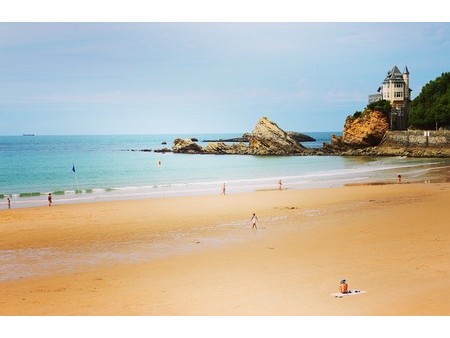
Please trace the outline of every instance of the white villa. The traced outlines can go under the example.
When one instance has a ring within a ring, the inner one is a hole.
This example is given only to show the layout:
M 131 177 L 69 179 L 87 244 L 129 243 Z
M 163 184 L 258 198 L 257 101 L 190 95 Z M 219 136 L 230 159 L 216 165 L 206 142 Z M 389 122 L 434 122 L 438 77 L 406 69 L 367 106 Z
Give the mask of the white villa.
M 408 114 L 411 100 L 411 90 L 409 87 L 409 72 L 407 66 L 402 74 L 396 65 L 394 66 L 391 71 L 388 72 L 386 77 L 382 84 L 382 86 L 378 88 L 378 94 L 369 95 L 369 103 L 378 102 L 376 101 L 385 100 L 390 101 L 392 108 L 390 116 L 391 130 L 403 130 L 407 129 Z

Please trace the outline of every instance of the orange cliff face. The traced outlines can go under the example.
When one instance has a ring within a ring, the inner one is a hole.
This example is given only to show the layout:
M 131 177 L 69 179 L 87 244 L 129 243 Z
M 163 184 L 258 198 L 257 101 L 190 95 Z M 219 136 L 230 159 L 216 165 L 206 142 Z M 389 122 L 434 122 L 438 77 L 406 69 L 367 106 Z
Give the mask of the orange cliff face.
M 363 147 L 376 146 L 380 143 L 386 131 L 389 130 L 389 121 L 387 116 L 380 112 L 375 110 L 368 110 L 361 114 L 361 116 L 354 118 L 348 118 L 345 123 L 342 140 L 344 144 L 351 146 Z

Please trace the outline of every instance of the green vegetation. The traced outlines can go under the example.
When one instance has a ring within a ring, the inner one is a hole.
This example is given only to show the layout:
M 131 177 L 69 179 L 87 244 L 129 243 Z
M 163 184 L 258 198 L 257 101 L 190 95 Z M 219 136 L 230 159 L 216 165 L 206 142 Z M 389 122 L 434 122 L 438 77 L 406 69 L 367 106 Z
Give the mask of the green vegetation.
M 359 111 L 357 111 L 352 115 L 347 116 L 346 120 L 353 120 L 360 117 L 364 117 L 368 112 L 376 110 L 379 111 L 388 117 L 390 112 L 392 108 L 390 102 L 386 100 L 379 100 L 381 101 L 374 102 L 367 105 L 363 112 Z
M 361 116 L 362 114 L 362 112 L 361 111 L 357 111 L 353 114 L 352 118 L 355 119 Z
M 353 115 L 348 115 L 346 119 L 346 123 L 348 121 L 352 121 L 362 116 L 363 114 L 364 113 L 360 111 L 356 111 Z
M 367 108 L 371 110 L 376 110 L 382 112 L 384 115 L 389 116 L 389 114 L 391 111 L 392 107 L 390 102 L 386 100 L 382 100 L 368 104 Z
M 418 129 L 433 129 L 441 127 L 446 128 L 450 126 L 450 72 L 446 72 L 434 80 L 426 84 L 422 89 L 421 93 L 412 101 L 409 116 L 409 123 L 411 127 Z

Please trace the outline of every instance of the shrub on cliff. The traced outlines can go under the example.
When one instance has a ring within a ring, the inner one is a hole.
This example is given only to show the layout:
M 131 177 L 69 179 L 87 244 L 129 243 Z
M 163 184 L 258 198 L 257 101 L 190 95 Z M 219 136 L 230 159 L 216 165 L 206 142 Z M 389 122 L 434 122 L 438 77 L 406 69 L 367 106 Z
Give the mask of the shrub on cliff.
M 381 100 L 368 104 L 367 107 L 368 109 L 373 111 L 375 110 L 379 111 L 385 115 L 385 116 L 389 116 L 389 114 L 391 111 L 392 107 L 390 101 L 385 100 Z
M 434 129 L 437 127 L 446 127 L 450 126 L 450 72 L 444 72 L 442 75 L 426 84 L 422 89 L 419 95 L 412 101 L 409 116 L 409 123 L 411 127 L 419 129 Z
M 346 121 L 351 121 L 361 117 L 363 117 L 373 111 L 378 111 L 385 115 L 387 117 L 389 117 L 389 114 L 392 108 L 390 102 L 386 100 L 379 100 L 381 101 L 374 102 L 367 105 L 363 112 L 359 111 L 357 111 L 352 115 L 347 116 Z
M 356 111 L 353 115 L 349 115 L 347 118 L 347 120 L 353 120 L 360 117 L 362 114 L 362 112 L 360 111 Z

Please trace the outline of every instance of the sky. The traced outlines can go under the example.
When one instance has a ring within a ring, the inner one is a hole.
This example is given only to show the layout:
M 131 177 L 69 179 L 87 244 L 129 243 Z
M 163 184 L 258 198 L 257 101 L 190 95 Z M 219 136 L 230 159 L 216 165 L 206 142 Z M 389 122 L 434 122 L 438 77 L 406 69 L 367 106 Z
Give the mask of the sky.
M 430 22 L 86 22 L 75 22 L 0 22 L 0 135 L 18 135 L 32 133 L 43 135 L 84 134 L 242 133 L 251 131 L 260 117 L 266 116 L 284 129 L 304 132 L 327 131 L 342 131 L 346 116 L 365 108 L 369 94 L 375 93 L 389 70 L 396 66 L 402 71 L 408 66 L 413 99 L 424 85 L 450 69 L 450 23 Z

